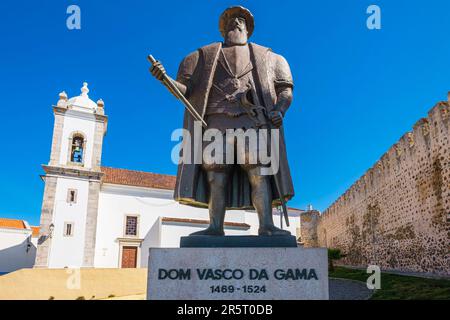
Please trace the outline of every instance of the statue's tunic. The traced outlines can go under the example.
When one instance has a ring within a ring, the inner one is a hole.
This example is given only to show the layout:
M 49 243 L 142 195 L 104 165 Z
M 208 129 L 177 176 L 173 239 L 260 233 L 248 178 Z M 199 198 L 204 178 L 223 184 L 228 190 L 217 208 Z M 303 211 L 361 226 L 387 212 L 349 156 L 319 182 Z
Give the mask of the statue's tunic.
M 236 46 L 228 48 L 226 54 L 224 48 L 220 50 L 216 69 L 214 73 L 212 86 L 209 95 L 205 115 L 209 130 L 211 128 L 218 129 L 223 132 L 227 129 L 236 129 L 240 128 L 244 129 L 253 128 L 254 124 L 243 107 L 240 102 L 240 95 L 246 92 L 248 87 L 253 88 L 255 87 L 252 74 L 253 66 L 251 62 L 248 46 Z M 240 54 L 242 57 L 237 58 Z M 226 57 L 228 52 L 228 58 Z
M 227 117 L 227 113 L 242 112 L 237 106 L 225 102 L 219 91 L 225 89 L 222 77 L 223 72 L 215 72 L 219 68 L 223 68 L 222 43 L 214 43 L 197 50 L 189 55 L 181 62 L 176 80 L 187 87 L 186 97 L 198 112 L 205 120 L 209 120 L 208 126 L 215 127 L 221 126 L 222 121 L 213 122 L 215 116 L 220 118 Z M 268 48 L 249 43 L 249 70 L 233 70 L 236 72 L 243 71 L 242 82 L 251 82 L 254 87 L 256 100 L 270 112 L 273 108 L 277 99 L 277 92 L 287 87 L 294 87 L 289 66 L 283 57 L 274 53 Z M 189 163 L 179 163 L 174 198 L 181 203 L 195 206 L 208 207 L 208 186 L 202 165 L 194 161 L 195 148 L 194 143 L 194 118 L 186 111 L 183 125 L 191 134 L 191 144 L 192 156 Z M 231 180 L 228 184 L 227 201 L 227 209 L 252 209 L 250 184 L 246 173 L 237 167 L 232 174 Z M 282 126 L 280 130 L 279 153 L 280 157 L 278 174 L 280 183 L 281 194 L 287 201 L 294 196 L 294 190 L 288 164 Z M 274 206 L 279 204 L 279 196 L 272 180 L 272 187 Z M 242 121 L 246 124 L 250 125 L 249 119 L 243 112 Z M 230 122 L 231 128 L 235 127 L 236 121 Z M 279 110 L 284 114 L 288 110 Z M 221 84 L 223 88 L 215 88 Z M 184 144 L 189 140 L 185 139 Z

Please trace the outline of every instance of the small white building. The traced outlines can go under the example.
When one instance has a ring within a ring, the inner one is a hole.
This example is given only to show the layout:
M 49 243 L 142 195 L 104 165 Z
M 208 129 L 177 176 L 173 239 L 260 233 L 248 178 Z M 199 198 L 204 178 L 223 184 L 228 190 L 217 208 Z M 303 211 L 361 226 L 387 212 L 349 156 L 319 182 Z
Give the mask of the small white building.
M 101 99 L 96 103 L 89 98 L 87 84 L 84 83 L 81 95 L 70 99 L 62 92 L 54 109 L 55 122 L 49 163 L 43 166 L 45 187 L 41 214 L 39 243 L 37 251 L 35 267 L 46 268 L 79 267 L 119 268 L 124 267 L 146 267 L 149 247 L 179 247 L 180 237 L 206 227 L 208 223 L 208 210 L 181 205 L 173 200 L 173 191 L 175 183 L 175 176 L 105 167 L 101 166 L 102 147 L 108 119 L 104 111 L 104 104 Z M 257 234 L 258 220 L 255 211 L 228 211 L 226 216 L 225 231 L 227 235 L 246 235 Z M 300 224 L 300 210 L 290 208 L 289 213 L 291 234 L 296 235 Z M 274 212 L 274 219 L 279 226 L 280 217 L 278 212 Z
M 20 269 L 33 267 L 35 261 L 39 227 L 32 227 L 24 220 L 0 218 L 0 274 L 11 272 Z

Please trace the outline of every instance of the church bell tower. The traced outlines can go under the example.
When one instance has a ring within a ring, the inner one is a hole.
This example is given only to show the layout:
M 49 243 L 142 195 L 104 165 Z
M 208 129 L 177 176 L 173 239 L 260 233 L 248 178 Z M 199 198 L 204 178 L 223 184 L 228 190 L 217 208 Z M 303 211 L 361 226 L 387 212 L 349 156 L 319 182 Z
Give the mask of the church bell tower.
M 104 102 L 100 99 L 96 103 L 89 98 L 88 84 L 84 82 L 80 95 L 69 99 L 64 91 L 60 93 L 57 105 L 53 107 L 54 117 L 54 127 L 49 164 L 43 165 L 45 173 L 43 177 L 45 184 L 40 223 L 40 233 L 35 264 L 36 268 L 94 267 L 98 203 L 102 173 L 101 168 L 101 160 L 103 140 L 107 127 L 107 117 L 104 112 Z

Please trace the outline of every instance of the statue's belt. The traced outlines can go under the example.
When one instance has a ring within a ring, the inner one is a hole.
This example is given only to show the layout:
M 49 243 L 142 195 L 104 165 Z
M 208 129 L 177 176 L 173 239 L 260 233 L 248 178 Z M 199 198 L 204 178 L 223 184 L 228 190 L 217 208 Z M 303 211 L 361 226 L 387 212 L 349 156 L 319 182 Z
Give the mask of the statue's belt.
M 218 107 L 208 106 L 206 113 L 207 116 L 220 114 L 221 115 L 225 115 L 231 117 L 238 117 L 247 113 L 246 111 L 242 106 L 238 105 L 236 106 L 228 106 Z

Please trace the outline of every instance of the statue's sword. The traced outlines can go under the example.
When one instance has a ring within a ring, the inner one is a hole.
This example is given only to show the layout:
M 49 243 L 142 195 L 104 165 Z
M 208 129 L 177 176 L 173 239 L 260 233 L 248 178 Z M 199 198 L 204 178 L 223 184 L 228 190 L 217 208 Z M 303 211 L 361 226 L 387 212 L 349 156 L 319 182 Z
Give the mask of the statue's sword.
M 174 96 L 182 102 L 188 111 L 193 117 L 196 120 L 201 122 L 203 127 L 207 128 L 207 125 L 200 115 L 192 105 L 180 91 L 176 85 L 170 78 L 167 74 L 164 74 L 162 80 L 164 84 Z M 149 55 L 148 58 L 149 62 L 153 65 L 157 62 L 152 55 Z
M 247 91 L 242 94 L 240 100 L 241 104 L 244 108 L 249 116 L 254 122 L 257 128 L 267 129 L 271 130 L 273 127 L 269 119 L 268 120 L 265 113 L 266 109 L 264 107 L 255 105 L 256 104 L 251 103 L 247 97 L 249 93 L 250 87 Z M 280 197 L 279 197 L 281 204 L 283 215 L 285 220 L 288 227 L 290 226 L 289 221 L 287 208 L 286 201 L 283 196 L 281 190 L 281 183 L 278 175 L 275 173 L 273 175 L 275 186 Z M 264 135 L 260 135 L 262 139 L 266 140 L 266 141 L 262 141 L 263 145 L 267 147 L 268 146 L 267 141 Z

